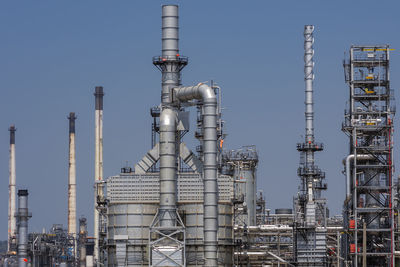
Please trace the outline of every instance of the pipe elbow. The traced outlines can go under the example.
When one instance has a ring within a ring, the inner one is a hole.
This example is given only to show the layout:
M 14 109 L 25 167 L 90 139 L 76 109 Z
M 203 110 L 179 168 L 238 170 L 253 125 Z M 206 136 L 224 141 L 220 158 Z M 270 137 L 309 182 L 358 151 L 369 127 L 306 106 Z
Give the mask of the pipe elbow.
M 208 102 L 213 102 L 217 103 L 216 95 L 214 91 L 211 87 L 206 84 L 200 84 L 198 88 L 200 94 L 203 101 Z

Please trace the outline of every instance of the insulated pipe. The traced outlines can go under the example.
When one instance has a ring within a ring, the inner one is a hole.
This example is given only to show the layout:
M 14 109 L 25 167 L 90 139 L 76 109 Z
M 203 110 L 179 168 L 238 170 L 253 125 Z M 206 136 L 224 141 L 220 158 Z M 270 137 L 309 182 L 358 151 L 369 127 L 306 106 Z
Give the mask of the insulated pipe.
M 16 220 L 15 216 L 16 210 L 16 173 L 15 150 L 15 135 L 16 129 L 14 125 L 11 125 L 9 129 L 10 133 L 9 166 L 9 195 L 8 226 L 8 252 L 12 247 L 12 242 L 15 242 L 16 226 Z
M 204 136 L 203 140 L 204 152 L 204 161 L 203 166 L 204 174 L 204 236 L 205 266 L 217 266 L 217 244 L 218 222 L 218 195 L 217 172 L 217 100 L 214 90 L 206 84 L 200 84 L 196 86 L 175 88 L 174 91 L 174 95 L 179 101 L 184 102 L 194 99 L 201 99 L 203 102 L 203 126 Z
M 160 221 L 161 226 L 168 227 L 175 226 L 176 195 L 177 172 L 176 151 L 176 138 L 177 116 L 176 112 L 169 108 L 164 108 L 160 115 L 160 207 L 159 209 L 162 214 Z
M 69 166 L 68 189 L 68 233 L 76 238 L 76 232 L 77 234 L 76 227 L 76 169 L 75 146 L 75 123 L 76 117 L 74 112 L 70 112 L 68 119 L 69 121 Z
M 179 19 L 178 12 L 179 10 L 177 5 L 162 5 L 162 56 L 165 61 L 164 65 L 161 67 L 162 73 L 162 91 L 161 100 L 163 105 L 167 105 L 171 103 L 171 91 L 173 87 L 179 86 L 180 82 L 180 69 L 179 65 L 180 63 L 176 60 L 179 56 Z
M 354 160 L 354 154 L 350 154 L 343 160 L 343 164 L 345 164 L 346 180 L 346 199 L 348 199 L 350 197 L 351 193 L 351 175 L 350 168 L 351 160 Z M 357 160 L 364 160 L 373 159 L 373 156 L 368 154 L 357 154 Z
M 99 253 L 100 255 L 99 246 L 99 231 L 100 223 L 99 212 L 96 207 L 97 207 L 97 201 L 103 199 L 103 185 L 101 182 L 103 179 L 103 95 L 104 97 L 103 87 L 99 86 L 95 88 L 95 144 L 95 188 L 94 227 L 94 237 L 95 241 L 94 250 L 94 260 L 99 267 Z
M 26 267 L 28 259 L 28 219 L 30 216 L 28 210 L 28 190 L 18 190 L 18 214 L 16 215 L 18 218 L 18 250 L 17 254 L 18 258 L 18 267 Z

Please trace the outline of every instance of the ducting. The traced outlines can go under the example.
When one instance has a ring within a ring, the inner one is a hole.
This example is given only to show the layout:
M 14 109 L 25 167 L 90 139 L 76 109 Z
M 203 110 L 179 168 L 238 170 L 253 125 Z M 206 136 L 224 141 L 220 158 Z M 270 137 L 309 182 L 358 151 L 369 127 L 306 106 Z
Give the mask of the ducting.
M 28 190 L 18 190 L 18 212 L 16 215 L 18 219 L 18 249 L 17 253 L 18 261 L 18 267 L 26 267 L 28 260 L 28 218 L 31 217 L 28 211 Z
M 203 100 L 203 146 L 204 160 L 203 164 L 204 186 L 204 240 L 205 262 L 205 266 L 217 266 L 217 244 L 218 222 L 218 195 L 217 172 L 217 100 L 214 90 L 206 84 L 200 84 L 196 86 L 174 88 L 174 92 L 173 97 L 179 102 L 186 102 L 195 99 Z
M 175 111 L 169 108 L 164 108 L 160 116 L 160 206 L 159 210 L 163 215 L 160 220 L 161 226 L 166 227 L 175 225 L 176 196 L 177 168 L 176 139 L 177 115 Z M 172 211 L 174 212 L 167 212 Z

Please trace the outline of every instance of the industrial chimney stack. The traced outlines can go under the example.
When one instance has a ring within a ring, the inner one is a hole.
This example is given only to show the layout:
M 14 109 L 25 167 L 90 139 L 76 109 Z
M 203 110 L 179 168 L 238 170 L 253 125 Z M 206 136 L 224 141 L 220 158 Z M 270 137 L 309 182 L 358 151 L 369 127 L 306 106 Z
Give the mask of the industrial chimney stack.
M 74 112 L 70 112 L 68 119 L 69 121 L 69 168 L 68 191 L 68 234 L 72 235 L 76 238 L 76 231 L 77 233 L 76 226 L 76 168 L 75 145 L 75 123 L 76 117 Z
M 10 144 L 9 157 L 10 155 L 9 164 L 9 199 L 8 222 L 8 251 L 15 249 L 13 245 L 15 244 L 16 226 L 16 220 L 15 216 L 16 210 L 16 174 L 15 151 L 15 135 L 16 129 L 14 125 L 11 125 L 9 129 L 10 133 Z
M 103 87 L 99 86 L 95 88 L 95 147 L 95 198 L 94 221 L 94 236 L 95 240 L 94 255 L 94 261 L 97 262 L 97 266 L 99 266 L 100 256 L 99 238 L 100 224 L 100 215 L 98 207 L 100 202 L 104 202 L 103 187 L 103 128 L 103 95 L 104 97 Z

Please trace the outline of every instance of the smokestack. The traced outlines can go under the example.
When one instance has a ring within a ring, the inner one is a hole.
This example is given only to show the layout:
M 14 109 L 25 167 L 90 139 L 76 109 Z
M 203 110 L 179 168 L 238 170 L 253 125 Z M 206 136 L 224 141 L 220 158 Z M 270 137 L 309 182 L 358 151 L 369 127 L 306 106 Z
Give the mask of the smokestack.
M 162 92 L 161 99 L 162 105 L 170 105 L 172 101 L 171 92 L 173 88 L 179 86 L 181 81 L 180 72 L 187 64 L 187 57 L 180 56 L 179 51 L 179 17 L 178 13 L 179 9 L 177 5 L 162 5 L 162 56 L 153 58 L 153 64 L 157 66 L 162 72 Z
M 75 145 L 75 123 L 76 117 L 74 112 L 70 112 L 68 119 L 69 121 L 69 168 L 68 191 L 68 233 L 76 237 L 76 178 L 76 168 Z
M 94 221 L 94 236 L 95 240 L 94 255 L 94 259 L 99 267 L 100 254 L 99 245 L 99 238 L 100 216 L 98 209 L 97 211 L 98 202 L 104 200 L 103 191 L 103 184 L 101 183 L 103 179 L 103 95 L 104 97 L 103 87 L 99 86 L 95 88 L 95 146 L 95 198 Z
M 314 73 L 313 71 L 314 63 L 313 59 L 314 53 L 313 45 L 314 41 L 313 35 L 314 27 L 313 25 L 305 25 L 304 30 L 304 55 L 305 95 L 305 120 L 306 126 L 305 145 L 308 149 L 305 150 L 305 166 L 307 170 L 314 169 L 314 130 L 313 93 L 313 87 Z M 315 178 L 313 175 L 308 175 L 306 178 L 307 195 L 306 216 L 306 221 L 307 225 L 314 225 L 316 218 L 314 200 L 315 194 L 313 185 Z
M 15 249 L 14 245 L 16 240 L 15 241 L 16 229 L 16 220 L 15 216 L 16 210 L 16 173 L 15 150 L 15 135 L 16 129 L 14 125 L 11 125 L 9 129 L 10 133 L 10 142 L 9 157 L 10 155 L 9 162 L 9 199 L 8 222 L 8 251 L 11 251 L 11 249 Z
M 18 258 L 18 267 L 26 267 L 28 260 L 28 220 L 31 216 L 28 211 L 28 190 L 18 190 L 18 213 L 15 215 L 18 219 L 18 250 L 17 254 Z
M 79 266 L 82 267 L 86 267 L 86 251 L 87 233 L 87 229 L 86 218 L 82 218 L 80 219 L 79 220 Z

